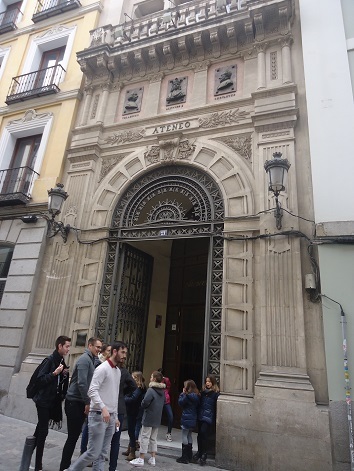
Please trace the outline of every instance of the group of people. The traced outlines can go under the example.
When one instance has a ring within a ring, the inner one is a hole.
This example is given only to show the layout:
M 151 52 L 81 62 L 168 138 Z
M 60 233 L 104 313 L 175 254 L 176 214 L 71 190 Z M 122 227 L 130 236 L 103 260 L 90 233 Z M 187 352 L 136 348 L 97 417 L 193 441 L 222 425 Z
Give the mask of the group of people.
M 129 446 L 125 454 L 128 461 L 135 467 L 144 466 L 146 452 L 150 452 L 149 464 L 155 466 L 157 447 L 157 436 L 164 407 L 168 418 L 168 431 L 165 439 L 172 441 L 171 436 L 173 417 L 169 393 L 171 384 L 161 369 L 152 372 L 147 389 L 142 372 L 134 371 L 131 375 L 124 366 L 128 350 L 127 345 L 123 342 L 117 341 L 105 346 L 98 338 L 90 338 L 87 348 L 77 361 L 69 383 L 69 368 L 65 363 L 64 357 L 69 353 L 71 342 L 69 337 L 61 336 L 56 340 L 54 352 L 42 362 L 35 379 L 37 391 L 33 398 L 37 409 L 38 421 L 34 435 L 36 452 L 35 471 L 43 471 L 42 461 L 45 442 L 50 424 L 57 424 L 60 428 L 62 419 L 62 402 L 65 398 L 64 408 L 67 418 L 68 435 L 63 450 L 59 471 L 80 471 L 91 465 L 94 471 L 104 471 L 105 460 L 109 453 L 109 471 L 116 471 L 120 445 L 121 426 L 126 414 L 129 439 Z M 193 380 L 185 381 L 183 392 L 179 395 L 179 404 L 182 408 L 181 426 L 182 430 L 182 456 L 176 461 L 180 463 L 199 462 L 205 465 L 207 438 L 215 418 L 218 389 L 215 376 L 209 375 L 200 394 Z M 192 448 L 192 431 L 196 426 L 198 420 L 198 452 L 193 455 Z M 78 459 L 71 464 L 72 456 L 82 431 L 81 453 Z

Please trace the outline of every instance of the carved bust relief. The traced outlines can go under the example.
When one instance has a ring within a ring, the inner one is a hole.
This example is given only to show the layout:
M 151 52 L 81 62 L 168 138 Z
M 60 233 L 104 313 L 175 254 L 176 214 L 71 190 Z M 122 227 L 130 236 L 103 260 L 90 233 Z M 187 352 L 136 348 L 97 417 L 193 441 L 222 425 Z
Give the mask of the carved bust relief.
M 216 96 L 233 92 L 237 91 L 236 82 L 236 76 L 237 68 L 236 64 L 231 66 L 227 66 L 218 68 L 215 70 L 214 85 L 214 96 Z
M 177 77 L 168 81 L 168 85 L 166 101 L 166 106 L 167 106 L 179 103 L 186 103 L 188 77 Z
M 126 91 L 126 93 L 123 108 L 123 115 L 125 115 L 133 113 L 137 113 L 141 111 L 141 107 L 143 94 L 143 87 L 139 87 L 141 88 L 130 89 Z

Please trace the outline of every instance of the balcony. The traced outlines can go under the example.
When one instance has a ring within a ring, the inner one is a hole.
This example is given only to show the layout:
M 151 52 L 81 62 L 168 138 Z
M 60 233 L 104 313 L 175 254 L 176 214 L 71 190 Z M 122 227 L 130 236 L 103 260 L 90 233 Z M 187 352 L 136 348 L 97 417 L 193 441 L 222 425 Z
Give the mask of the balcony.
M 5 103 L 9 105 L 30 99 L 60 92 L 59 84 L 64 76 L 65 70 L 61 65 L 56 65 L 51 67 L 50 67 L 26 74 L 18 76 L 13 78 L 10 87 L 9 92 L 6 98 Z
M 266 38 L 272 41 L 289 35 L 291 28 L 292 4 L 291 0 L 231 0 L 231 4 L 225 0 L 194 0 L 169 9 L 159 11 L 136 19 L 132 19 L 116 26 L 106 25 L 90 31 L 90 44 L 88 48 L 76 54 L 82 71 L 89 76 L 107 73 L 107 68 L 116 77 L 124 77 L 143 76 L 166 67 L 171 70 L 176 66 L 192 64 L 219 57 L 222 51 L 226 51 L 231 55 L 248 50 Z
M 31 192 L 35 179 L 40 175 L 29 167 L 25 166 L 26 167 L 18 167 L 4 170 L 0 170 L 0 206 L 5 206 L 22 204 L 26 204 L 30 198 L 30 190 Z
M 21 11 L 17 8 L 9 10 L 0 13 L 0 34 L 1 34 L 12 31 L 16 29 L 17 29 L 16 24 L 18 20 L 20 15 L 22 15 Z
M 41 21 L 50 17 L 55 16 L 60 14 L 80 7 L 81 3 L 77 0 L 48 0 L 40 1 L 38 0 L 36 8 L 31 20 L 35 23 Z

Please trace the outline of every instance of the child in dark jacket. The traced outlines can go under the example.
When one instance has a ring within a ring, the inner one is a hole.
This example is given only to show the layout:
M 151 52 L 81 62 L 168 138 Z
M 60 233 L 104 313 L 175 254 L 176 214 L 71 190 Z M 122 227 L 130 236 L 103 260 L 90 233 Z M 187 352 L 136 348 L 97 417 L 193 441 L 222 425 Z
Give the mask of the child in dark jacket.
M 129 440 L 129 444 L 128 449 L 126 455 L 127 456 L 126 460 L 130 461 L 135 459 L 136 444 L 139 436 L 140 426 L 137 433 L 137 426 L 138 416 L 140 419 L 140 425 L 141 423 L 142 412 L 140 416 L 141 407 L 141 403 L 145 395 L 146 391 L 145 380 L 141 371 L 136 371 L 131 374 L 133 378 L 136 383 L 137 387 L 131 394 L 125 395 L 125 400 L 127 415 L 127 420 Z
M 187 464 L 192 461 L 192 444 L 193 446 L 192 432 L 196 425 L 197 421 L 197 412 L 199 404 L 199 392 L 194 380 L 187 380 L 184 384 L 183 392 L 179 395 L 178 403 L 183 409 L 181 418 L 182 438 L 182 456 L 176 460 L 179 463 Z
M 206 463 L 208 438 L 212 431 L 216 418 L 216 406 L 219 395 L 219 389 L 215 375 L 210 374 L 206 377 L 204 386 L 201 392 L 200 405 L 198 413 L 198 452 L 193 457 L 193 462 L 198 462 L 203 467 Z
M 161 423 L 162 412 L 165 398 L 164 391 L 166 386 L 162 382 L 163 377 L 161 373 L 157 371 L 154 371 L 151 376 L 149 386 L 144 398 L 141 403 L 143 410 L 140 450 L 140 457 L 129 462 L 132 466 L 143 467 L 145 463 L 144 459 L 149 447 L 151 454 L 151 456 L 148 462 L 151 466 L 155 466 L 155 460 L 157 448 L 157 440 L 158 428 Z

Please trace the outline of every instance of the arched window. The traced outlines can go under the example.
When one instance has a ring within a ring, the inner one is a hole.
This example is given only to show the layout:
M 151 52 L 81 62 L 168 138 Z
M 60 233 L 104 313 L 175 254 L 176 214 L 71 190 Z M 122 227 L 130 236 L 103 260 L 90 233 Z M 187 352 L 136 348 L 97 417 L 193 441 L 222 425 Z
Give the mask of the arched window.
M 0 245 L 0 304 L 2 299 L 2 298 L 8 273 L 13 253 L 13 247 L 10 246 Z

